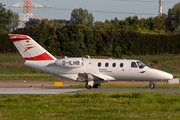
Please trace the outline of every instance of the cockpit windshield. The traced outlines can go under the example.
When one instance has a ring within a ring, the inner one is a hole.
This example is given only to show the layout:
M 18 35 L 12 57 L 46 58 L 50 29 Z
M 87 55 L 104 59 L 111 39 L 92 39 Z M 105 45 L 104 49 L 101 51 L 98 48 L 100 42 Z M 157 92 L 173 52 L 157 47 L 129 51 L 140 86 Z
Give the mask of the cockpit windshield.
M 137 61 L 137 63 L 140 69 L 144 68 L 145 66 L 146 68 L 146 65 L 140 61 Z

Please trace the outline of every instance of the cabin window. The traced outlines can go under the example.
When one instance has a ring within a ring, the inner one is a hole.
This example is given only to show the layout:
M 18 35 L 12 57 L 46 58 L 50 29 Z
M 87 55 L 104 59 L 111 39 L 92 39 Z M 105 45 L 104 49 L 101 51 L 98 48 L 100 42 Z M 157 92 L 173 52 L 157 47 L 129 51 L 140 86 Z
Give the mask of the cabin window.
M 120 63 L 120 67 L 123 67 L 124 64 L 122 63 Z
M 116 67 L 116 63 L 113 63 L 112 66 L 115 67 Z
M 109 63 L 105 63 L 105 67 L 108 67 L 109 65 Z
M 137 68 L 137 64 L 135 62 L 131 62 L 131 67 L 133 68 Z
M 101 62 L 99 62 L 98 65 L 98 67 L 101 67 Z

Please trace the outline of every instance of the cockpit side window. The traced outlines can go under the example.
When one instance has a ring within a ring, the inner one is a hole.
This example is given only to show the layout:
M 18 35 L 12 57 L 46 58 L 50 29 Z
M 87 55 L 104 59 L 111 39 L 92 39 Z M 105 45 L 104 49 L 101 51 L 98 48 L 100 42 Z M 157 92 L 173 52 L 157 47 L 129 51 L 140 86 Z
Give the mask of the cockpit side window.
M 139 61 L 137 61 L 137 63 L 140 69 L 144 68 L 145 67 L 147 66 L 143 63 Z
M 131 62 L 131 68 L 137 68 L 137 64 L 135 62 Z

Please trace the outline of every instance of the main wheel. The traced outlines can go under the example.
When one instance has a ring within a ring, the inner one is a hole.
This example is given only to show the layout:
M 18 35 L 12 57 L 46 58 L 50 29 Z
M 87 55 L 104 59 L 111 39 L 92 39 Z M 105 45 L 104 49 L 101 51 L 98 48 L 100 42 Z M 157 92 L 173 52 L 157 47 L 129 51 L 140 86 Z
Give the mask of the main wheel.
M 87 85 L 89 84 L 87 82 L 85 86 L 87 89 L 91 89 L 91 85 Z
M 101 84 L 96 84 L 92 87 L 94 88 L 98 88 L 100 85 Z
M 151 82 L 149 85 L 150 88 L 153 89 L 155 88 L 155 84 Z

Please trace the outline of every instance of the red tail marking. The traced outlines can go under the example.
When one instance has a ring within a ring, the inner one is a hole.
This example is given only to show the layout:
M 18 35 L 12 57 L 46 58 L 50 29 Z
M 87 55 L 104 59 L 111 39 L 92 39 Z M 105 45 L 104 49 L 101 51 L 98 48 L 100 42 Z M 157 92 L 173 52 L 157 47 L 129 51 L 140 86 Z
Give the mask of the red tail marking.
M 32 40 L 25 35 L 9 35 L 9 36 L 12 41 L 12 42 L 24 40 Z
M 35 60 L 39 61 L 46 60 L 55 60 L 45 52 L 45 53 L 42 54 L 38 56 L 27 58 L 23 58 L 26 60 Z
M 25 37 L 27 38 L 11 38 L 12 42 L 24 40 L 30 40 L 32 39 Z
M 25 35 L 21 35 L 15 34 L 17 35 L 13 34 L 10 34 L 8 35 L 10 38 L 15 37 L 28 37 Z
M 34 47 L 26 47 L 24 52 L 25 52 L 30 49 Z

